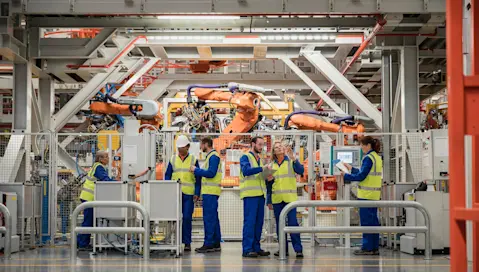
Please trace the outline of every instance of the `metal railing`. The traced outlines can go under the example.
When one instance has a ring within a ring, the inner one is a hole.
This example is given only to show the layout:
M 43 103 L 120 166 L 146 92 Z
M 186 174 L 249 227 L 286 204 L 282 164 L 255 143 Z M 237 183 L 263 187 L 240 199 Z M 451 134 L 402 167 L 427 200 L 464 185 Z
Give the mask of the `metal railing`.
M 143 234 L 144 243 L 143 254 L 145 261 L 149 260 L 150 252 L 150 220 L 148 212 L 143 206 L 136 202 L 128 201 L 92 201 L 90 202 L 85 202 L 76 207 L 72 214 L 71 225 L 71 261 L 75 264 L 77 257 L 77 242 L 76 235 L 84 233 L 97 234 L 117 234 L 136 233 Z M 142 214 L 143 220 L 143 227 L 77 227 L 77 219 L 80 211 L 90 208 L 99 208 L 97 207 L 124 208 L 133 208 L 137 210 Z
M 286 260 L 286 233 L 425 233 L 425 259 L 428 260 L 432 257 L 430 215 L 423 205 L 417 202 L 411 201 L 366 201 L 298 201 L 290 203 L 282 210 L 279 220 L 279 246 L 280 260 Z M 392 227 L 370 226 L 350 226 L 318 227 L 314 226 L 310 227 L 286 227 L 286 218 L 288 213 L 293 209 L 299 207 L 344 207 L 348 208 L 352 207 L 367 208 L 414 208 L 418 210 L 423 214 L 425 221 L 425 226 L 404 226 Z
M 5 226 L 0 227 L 0 233 L 1 233 L 5 234 L 4 251 L 4 255 L 7 260 L 11 257 L 11 242 L 12 234 L 11 236 L 12 219 L 11 215 L 7 207 L 4 205 L 0 203 L 0 210 L 3 214 L 4 219 L 6 222 Z

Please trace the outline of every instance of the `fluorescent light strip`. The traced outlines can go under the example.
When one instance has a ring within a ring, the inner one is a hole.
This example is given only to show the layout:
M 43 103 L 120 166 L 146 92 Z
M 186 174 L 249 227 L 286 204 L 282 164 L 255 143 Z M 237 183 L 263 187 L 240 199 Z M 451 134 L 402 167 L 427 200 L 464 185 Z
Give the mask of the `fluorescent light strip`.
M 172 15 L 174 16 L 158 16 L 157 18 L 161 20 L 233 20 L 240 19 L 240 16 L 176 16 Z
M 283 41 L 281 40 L 290 41 L 290 40 L 297 41 L 331 41 L 336 39 L 337 35 L 325 34 L 306 34 L 308 35 L 300 34 L 294 34 L 292 35 L 262 35 L 255 39 L 255 43 L 258 43 L 257 39 L 264 41 Z M 198 41 L 199 40 L 208 40 L 212 41 L 225 39 L 225 36 L 216 35 L 206 36 L 199 35 L 191 36 L 165 35 L 160 36 L 149 36 L 149 39 L 154 40 L 194 40 Z M 248 37 L 237 37 L 235 40 L 241 39 L 239 40 L 249 41 Z M 232 40 L 231 37 L 227 39 Z

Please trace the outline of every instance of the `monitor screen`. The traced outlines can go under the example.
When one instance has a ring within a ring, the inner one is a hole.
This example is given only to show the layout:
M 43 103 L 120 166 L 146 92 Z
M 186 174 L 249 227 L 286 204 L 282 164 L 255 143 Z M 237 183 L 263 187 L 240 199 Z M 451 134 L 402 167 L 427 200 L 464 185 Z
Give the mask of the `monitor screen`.
M 341 152 L 337 152 L 337 159 L 338 159 L 346 163 L 351 164 L 353 163 L 353 152 L 349 151 L 343 151 Z

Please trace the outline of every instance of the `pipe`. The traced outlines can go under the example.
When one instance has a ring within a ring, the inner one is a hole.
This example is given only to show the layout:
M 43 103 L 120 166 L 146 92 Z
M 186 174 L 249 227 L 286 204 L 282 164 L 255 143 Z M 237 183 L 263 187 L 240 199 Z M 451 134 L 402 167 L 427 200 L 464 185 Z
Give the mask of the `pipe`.
M 384 25 L 388 22 L 387 21 L 383 19 L 379 19 L 376 25 L 370 34 L 363 42 L 359 47 L 348 64 L 342 69 L 341 74 L 345 75 L 360 56 L 369 44 L 372 39 L 378 34 L 378 32 L 382 30 Z M 335 86 L 333 83 L 326 92 L 326 95 L 329 95 L 333 90 Z M 320 99 L 315 109 L 319 109 L 323 103 L 323 99 Z
M 9 211 L 9 210 L 4 204 L 0 203 L 0 210 L 3 214 L 4 220 L 6 221 L 5 223 L 5 227 L 0 227 L 0 233 L 4 233 L 5 235 L 4 250 L 4 254 L 6 259 L 10 259 L 11 255 L 11 251 L 12 225 L 12 217 Z
M 286 260 L 286 241 L 285 236 L 286 232 L 291 233 L 316 233 L 325 231 L 328 232 L 344 233 L 359 232 L 369 233 L 374 232 L 376 233 L 380 232 L 418 232 L 420 231 L 425 232 L 425 260 L 430 260 L 432 256 L 431 237 L 431 218 L 427 209 L 420 203 L 413 201 L 374 201 L 370 200 L 366 201 L 362 200 L 352 201 L 316 201 L 306 200 L 304 201 L 296 201 L 288 204 L 281 212 L 279 219 L 279 226 L 278 231 L 280 260 Z M 404 227 L 397 231 L 396 227 L 365 226 L 357 227 L 348 227 L 342 226 L 333 228 L 311 227 L 286 227 L 286 217 L 292 209 L 300 207 L 331 207 L 348 208 L 352 207 L 369 208 L 414 208 L 420 211 L 424 217 L 425 227 Z
M 83 203 L 76 207 L 72 214 L 71 221 L 71 243 L 70 256 L 72 264 L 76 264 L 77 254 L 77 244 L 76 233 L 90 233 L 94 234 L 101 233 L 138 233 L 140 230 L 143 234 L 144 244 L 143 252 L 145 261 L 149 261 L 150 251 L 150 217 L 148 212 L 145 207 L 136 202 L 130 201 L 89 201 Z M 142 214 L 143 224 L 144 228 L 132 227 L 119 227 L 115 228 L 105 227 L 77 227 L 78 216 L 81 211 L 90 208 L 98 208 L 100 207 L 106 207 L 110 208 L 114 207 L 123 208 L 134 208 Z
M 223 88 L 228 86 L 225 84 L 217 84 L 215 85 L 192 85 L 188 86 L 187 90 L 187 103 L 191 103 L 192 101 L 191 93 L 191 89 L 196 88 Z
M 145 39 L 147 42 L 148 40 L 146 36 L 138 36 L 130 42 L 111 62 L 105 65 L 72 65 L 74 64 L 67 65 L 67 68 L 71 69 L 86 68 L 103 68 L 107 69 L 116 64 L 117 61 L 130 51 L 137 41 L 141 39 Z

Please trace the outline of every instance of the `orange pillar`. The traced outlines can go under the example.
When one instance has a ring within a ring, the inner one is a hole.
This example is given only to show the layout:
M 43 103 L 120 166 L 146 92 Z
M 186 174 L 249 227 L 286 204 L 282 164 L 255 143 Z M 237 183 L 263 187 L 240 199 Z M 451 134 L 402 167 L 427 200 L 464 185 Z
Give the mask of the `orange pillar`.
M 479 209 L 479 118 L 479 68 L 479 0 L 471 1 L 472 13 L 472 51 L 472 76 L 464 76 L 463 46 L 462 42 L 463 36 L 463 1 L 453 0 L 446 0 L 446 26 L 447 68 L 449 132 L 450 166 L 450 180 L 449 184 L 450 192 L 450 229 L 451 271 L 463 272 L 467 270 L 466 221 L 474 221 L 473 240 L 473 271 L 479 271 L 479 237 L 478 233 Z M 466 209 L 465 162 L 465 155 L 464 138 L 467 134 L 472 136 L 472 175 L 473 205 L 472 209 Z

